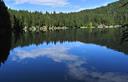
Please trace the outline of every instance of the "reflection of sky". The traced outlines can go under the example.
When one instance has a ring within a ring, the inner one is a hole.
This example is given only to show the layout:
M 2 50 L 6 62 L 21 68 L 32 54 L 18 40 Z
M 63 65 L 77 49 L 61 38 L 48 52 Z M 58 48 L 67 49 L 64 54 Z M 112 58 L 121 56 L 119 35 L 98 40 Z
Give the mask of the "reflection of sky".
M 29 46 L 23 47 L 18 47 L 12 50 L 11 53 L 13 61 L 17 61 L 21 62 L 25 60 L 23 59 L 35 59 L 41 57 L 46 57 L 51 59 L 55 62 L 61 63 L 65 63 L 68 68 L 68 72 L 69 76 L 75 79 L 80 80 L 92 82 L 128 82 L 128 76 L 127 74 L 125 75 L 121 73 L 117 72 L 113 72 L 113 71 L 108 72 L 94 71 L 85 67 L 84 66 L 88 65 L 89 61 L 94 61 L 105 65 L 100 65 L 102 66 L 106 65 L 105 62 L 109 62 L 107 64 L 112 62 L 111 66 L 115 64 L 115 65 L 118 64 L 119 66 L 124 63 L 126 66 L 128 63 L 128 57 L 124 56 L 124 54 L 116 51 L 110 50 L 112 49 L 107 49 L 106 47 L 102 47 L 97 45 L 91 44 L 84 44 L 79 42 L 75 42 L 69 43 L 67 42 L 63 44 L 59 43 L 55 44 L 57 45 L 51 44 L 47 45 L 47 44 L 34 45 L 34 44 Z M 114 60 L 120 60 L 118 61 L 117 61 L 113 63 Z M 100 60 L 96 61 L 98 60 L 96 59 L 101 59 L 101 63 Z M 84 54 L 86 56 L 81 56 Z M 103 60 L 103 64 L 102 62 Z M 115 56 L 116 55 L 118 56 Z M 95 66 L 94 67 L 95 69 Z

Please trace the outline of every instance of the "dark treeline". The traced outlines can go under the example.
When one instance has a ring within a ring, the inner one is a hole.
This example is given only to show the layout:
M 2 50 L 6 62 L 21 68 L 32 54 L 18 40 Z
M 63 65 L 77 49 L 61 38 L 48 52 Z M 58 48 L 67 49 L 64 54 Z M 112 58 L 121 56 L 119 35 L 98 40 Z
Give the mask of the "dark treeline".
M 10 16 L 8 12 L 8 10 L 3 1 L 4 0 L 0 0 L 0 64 L 3 63 L 4 63 L 8 56 L 11 48 L 11 25 Z
M 61 27 L 65 26 L 71 28 L 78 28 L 84 26 L 97 26 L 101 24 L 108 25 L 120 25 L 127 24 L 128 22 L 128 5 L 126 4 L 128 1 L 126 0 L 120 0 L 105 6 L 98 8 L 94 9 L 84 10 L 80 12 L 68 13 L 57 13 L 55 12 L 51 13 L 45 12 L 47 13 L 35 12 L 30 12 L 22 10 L 17 11 L 17 10 L 8 9 L 11 15 L 12 24 L 14 27 L 15 29 L 15 25 L 17 24 L 18 21 L 18 24 L 21 28 L 17 28 L 20 29 L 26 26 L 27 28 L 34 26 L 39 28 L 45 26 L 48 28 L 49 27 Z

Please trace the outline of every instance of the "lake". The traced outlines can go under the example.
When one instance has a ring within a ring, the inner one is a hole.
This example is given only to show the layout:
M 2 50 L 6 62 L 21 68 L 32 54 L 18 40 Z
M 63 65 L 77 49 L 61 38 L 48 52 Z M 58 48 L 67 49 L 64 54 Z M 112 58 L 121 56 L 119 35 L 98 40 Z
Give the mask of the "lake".
M 13 33 L 11 38 L 10 36 L 0 39 L 0 63 L 1 61 L 0 68 L 0 82 L 128 82 L 128 42 L 122 35 L 119 29 L 77 29 L 75 30 L 56 31 L 46 32 L 41 32 L 33 33 L 35 32 L 24 33 L 20 35 Z

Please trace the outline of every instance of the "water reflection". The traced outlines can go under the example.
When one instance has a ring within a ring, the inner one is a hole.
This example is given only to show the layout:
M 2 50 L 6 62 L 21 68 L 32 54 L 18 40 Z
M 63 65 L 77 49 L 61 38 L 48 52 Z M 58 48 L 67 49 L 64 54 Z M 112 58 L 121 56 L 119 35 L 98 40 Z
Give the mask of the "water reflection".
M 107 30 L 95 29 L 90 31 L 86 30 L 82 30 L 78 29 L 79 30 L 73 30 L 59 31 L 43 33 L 39 32 L 40 33 L 26 33 L 22 35 L 21 36 L 19 40 L 15 41 L 16 37 L 17 36 L 13 36 L 11 41 L 11 39 L 10 34 L 4 34 L 4 36 L 1 35 L 0 41 L 0 53 L 2 54 L 0 58 L 1 63 L 3 63 L 8 57 L 8 61 L 5 64 L 1 66 L 0 71 L 0 82 L 36 82 L 34 81 L 43 82 L 54 82 L 52 81 L 59 82 L 126 82 L 128 81 L 127 76 L 128 78 L 128 68 L 127 66 L 128 62 L 128 58 L 126 53 L 128 53 L 128 45 L 127 41 L 124 41 L 124 42 L 120 44 L 121 38 L 119 38 L 120 34 L 120 33 L 119 29 L 105 29 Z M 9 54 L 9 50 L 12 49 L 10 52 L 10 56 Z
M 40 44 L 39 46 L 33 45 L 32 45 L 28 47 L 18 48 L 17 50 L 17 48 L 13 50 L 13 53 L 15 53 L 13 59 L 15 61 L 22 61 L 27 58 L 35 59 L 39 57 L 44 57 L 44 56 L 49 58 L 53 60 L 55 62 L 61 63 L 65 63 L 67 66 L 69 70 L 69 72 L 68 70 L 69 74 L 75 76 L 75 78 L 83 80 L 85 71 L 87 71 L 81 66 L 86 63 L 85 60 L 81 59 L 79 56 L 75 56 L 75 55 L 69 53 L 68 51 L 73 48 L 76 47 L 76 48 L 80 46 L 82 44 L 80 43 L 73 43 L 77 45 L 73 46 L 75 45 L 71 46 L 62 46 L 61 44 L 48 46 L 49 47 L 42 47 L 47 45 Z M 27 50 L 30 49 L 29 51 Z
M 54 61 L 52 62 L 63 63 L 66 65 L 66 66 L 68 70 L 67 73 L 67 79 L 66 81 L 63 78 L 63 82 L 69 82 L 71 82 L 67 80 L 69 79 L 76 79 L 76 81 L 75 82 L 112 82 L 127 82 L 128 80 L 128 74 L 127 74 L 128 71 L 124 71 L 127 73 L 122 72 L 113 72 L 112 70 L 107 72 L 105 72 L 106 70 L 104 69 L 104 72 L 100 71 L 94 70 L 94 68 L 96 69 L 98 68 L 92 65 L 94 64 L 90 64 L 89 60 L 90 61 L 92 61 L 96 60 L 98 63 L 103 62 L 104 62 L 104 65 L 101 64 L 100 66 L 103 66 L 107 64 L 112 65 L 117 64 L 117 63 L 113 63 L 113 61 L 119 60 L 120 62 L 125 61 L 127 62 L 124 62 L 128 64 L 128 57 L 120 57 L 124 54 L 123 53 L 117 52 L 112 50 L 105 47 L 100 46 L 92 44 L 87 44 L 79 42 L 74 42 L 68 43 L 70 42 L 64 42 L 63 44 L 61 43 L 56 43 L 56 45 L 55 45 L 51 43 L 48 45 L 45 43 L 40 44 L 38 45 L 34 45 L 34 44 L 29 46 L 23 47 L 18 47 L 14 49 L 11 51 L 12 57 L 12 61 L 19 62 L 17 63 L 22 63 L 25 59 L 29 59 L 36 60 L 39 58 L 45 59 L 44 58 L 46 57 L 52 60 Z M 111 60 L 109 59 L 113 57 L 113 55 L 117 57 L 116 58 L 115 60 Z M 99 60 L 101 56 L 102 55 L 105 57 L 103 59 Z M 91 58 L 93 59 L 94 57 L 94 60 L 90 60 L 88 57 L 89 56 L 93 57 Z M 113 64 L 109 64 L 108 62 L 109 61 Z M 99 52 L 95 53 L 99 50 L 101 51 Z M 101 54 L 103 53 L 107 53 L 108 54 Z M 118 63 L 119 66 L 122 65 Z M 56 68 L 59 70 L 59 67 Z M 93 69 L 89 68 L 92 67 L 93 67 Z M 115 66 L 114 69 L 117 69 Z M 90 52 L 90 51 L 94 51 L 94 52 Z M 97 56 L 96 58 L 96 54 L 98 54 Z M 118 68 L 118 69 L 122 70 L 119 68 Z M 105 56 L 107 55 L 108 57 Z M 96 66 L 98 65 L 97 63 Z M 85 67 L 88 66 L 90 67 Z M 78 51 L 75 51 L 76 50 Z M 53 68 L 54 70 L 54 67 Z
M 128 40 L 128 24 L 123 25 L 120 29 L 121 31 L 121 42 L 124 43 L 122 42 L 127 42 Z
M 75 30 L 71 30 L 61 31 L 57 31 L 44 33 L 38 32 L 40 33 L 26 33 L 22 35 L 20 40 L 16 43 L 13 44 L 13 47 L 15 47 L 19 45 L 21 46 L 25 46 L 31 44 L 39 44 L 43 42 L 46 42 L 48 45 L 51 41 L 52 42 L 56 44 L 58 42 L 62 43 L 66 41 L 70 41 L 68 42 L 74 41 L 78 41 L 86 43 L 93 43 L 101 45 L 104 45 L 110 48 L 126 53 L 128 53 L 128 42 L 126 41 L 122 41 L 122 39 L 120 39 L 124 36 L 121 36 L 122 34 L 120 29 L 92 29 L 91 33 L 88 29 L 83 30 L 79 29 Z
M 7 33 L 7 34 L 3 36 L 2 34 L 2 36 L 0 35 L 1 36 L 0 41 L 0 64 L 5 62 L 7 60 L 11 47 L 11 35 Z

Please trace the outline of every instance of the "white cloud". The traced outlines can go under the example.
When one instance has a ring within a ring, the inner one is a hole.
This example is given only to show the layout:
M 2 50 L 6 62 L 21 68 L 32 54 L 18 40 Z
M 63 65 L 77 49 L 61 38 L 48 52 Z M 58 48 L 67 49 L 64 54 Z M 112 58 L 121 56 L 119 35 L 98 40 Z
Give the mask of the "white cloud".
M 35 59 L 39 57 L 47 57 L 51 59 L 55 62 L 61 63 L 65 63 L 68 68 L 68 75 L 73 78 L 79 80 L 81 80 L 87 82 L 128 82 L 128 75 L 123 74 L 115 72 L 104 72 L 104 73 L 91 70 L 89 70 L 85 67 L 82 66 L 88 64 L 88 62 L 84 59 L 76 55 L 74 55 L 68 52 L 71 49 L 75 47 L 76 48 L 85 44 L 80 43 L 80 41 L 79 43 L 78 41 L 77 45 L 68 46 L 58 45 L 48 47 L 44 48 L 40 47 L 42 45 L 38 46 L 34 46 L 36 45 L 30 46 L 28 46 L 27 49 L 24 47 L 22 48 L 14 49 L 13 52 L 14 53 L 13 56 L 13 61 L 21 61 L 27 58 L 31 59 Z M 92 44 L 87 44 L 85 45 L 90 46 Z M 32 47 L 32 49 L 28 50 L 26 50 L 30 48 Z M 96 44 L 95 46 L 97 46 Z
M 49 48 L 41 48 L 38 46 L 33 46 L 34 47 L 31 51 L 30 49 L 29 51 L 24 48 L 20 48 L 16 49 L 13 50 L 13 54 L 14 52 L 15 54 L 12 59 L 14 61 L 23 62 L 21 61 L 28 58 L 33 59 L 35 59 L 39 57 L 47 57 L 51 59 L 55 62 L 57 62 L 61 63 L 65 62 L 65 63 L 67 66 L 69 70 L 69 75 L 74 77 L 75 78 L 79 79 L 77 80 L 82 80 L 86 77 L 83 76 L 86 74 L 86 69 L 81 66 L 84 64 L 86 64 L 86 61 L 80 58 L 80 57 L 69 53 L 68 50 L 72 49 L 72 48 L 76 47 L 76 48 L 84 44 L 80 43 L 79 41 L 78 44 L 68 47 L 60 45 L 48 47 Z M 31 46 L 29 46 L 29 47 L 33 47 Z
M 19 50 L 16 50 L 15 53 L 16 53 L 15 57 L 17 57 L 22 60 L 23 59 L 30 58 L 34 58 L 32 59 L 39 57 L 47 56 L 47 57 L 52 59 L 57 62 L 68 61 L 73 61 L 77 59 L 77 58 L 78 57 L 74 56 L 71 55 L 67 53 L 69 52 L 67 52 L 69 48 L 61 46 L 54 46 L 50 48 L 40 48 L 36 47 L 38 48 L 31 50 L 33 51 L 21 50 L 23 49 Z
M 68 4 L 69 4 L 67 0 L 15 0 L 16 4 L 21 4 L 25 3 L 34 4 L 43 5 L 56 6 L 64 6 Z

